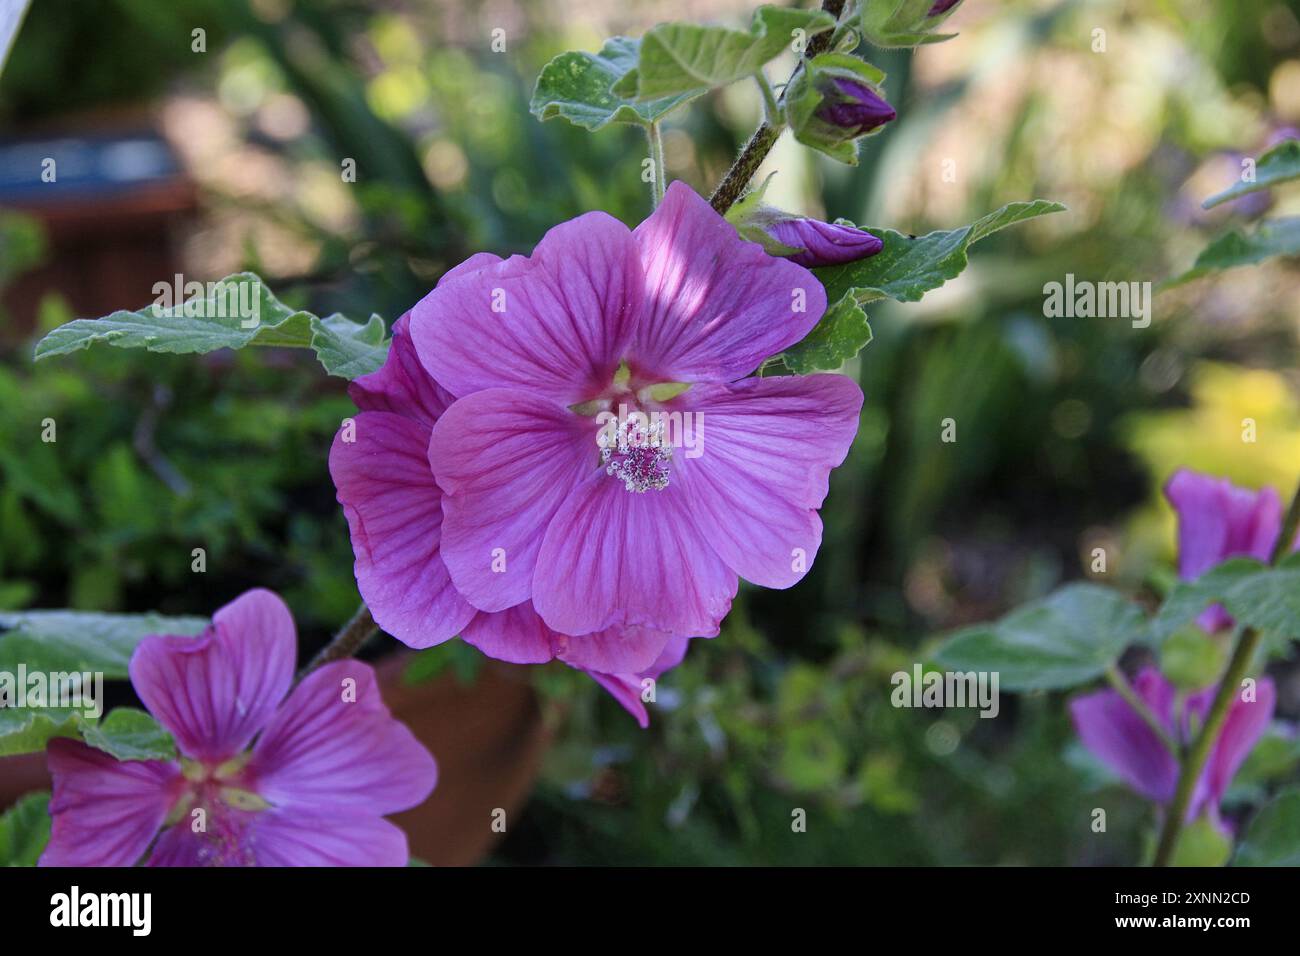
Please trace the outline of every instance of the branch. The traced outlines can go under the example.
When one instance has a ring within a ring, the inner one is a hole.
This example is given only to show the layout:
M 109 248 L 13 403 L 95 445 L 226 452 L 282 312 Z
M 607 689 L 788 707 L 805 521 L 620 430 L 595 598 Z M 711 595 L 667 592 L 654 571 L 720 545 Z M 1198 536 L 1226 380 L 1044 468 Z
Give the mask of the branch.
M 363 603 L 355 614 L 343 627 L 334 638 L 300 673 L 297 678 L 298 683 L 313 671 L 325 664 L 354 656 L 379 630 L 368 607 Z
M 724 214 L 739 198 L 778 138 L 784 124 L 778 121 L 770 122 L 766 120 L 761 123 L 710 198 L 711 206 L 720 214 Z M 832 29 L 818 34 L 810 40 L 805 53 L 805 58 L 810 59 L 826 51 L 831 45 L 836 30 Z M 823 0 L 822 9 L 838 21 L 845 7 L 845 0 Z M 790 76 L 792 81 L 805 62 L 802 58 Z M 784 88 L 779 102 L 784 103 Z

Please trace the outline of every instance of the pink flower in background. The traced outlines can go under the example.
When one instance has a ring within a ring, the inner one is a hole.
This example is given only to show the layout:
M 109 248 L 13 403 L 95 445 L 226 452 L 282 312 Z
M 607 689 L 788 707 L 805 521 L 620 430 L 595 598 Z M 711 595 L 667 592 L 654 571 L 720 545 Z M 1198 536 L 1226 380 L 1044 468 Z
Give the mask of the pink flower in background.
M 855 434 L 863 394 L 844 376 L 746 378 L 763 360 L 803 338 L 825 310 L 824 291 L 810 272 L 747 243 L 691 189 L 674 182 L 660 208 L 633 232 L 604 213 L 589 213 L 548 231 L 531 258 L 477 255 L 453 270 L 397 326 L 388 364 L 350 389 L 360 409 L 351 438 L 342 430 L 331 448 L 330 468 L 352 532 L 358 583 L 380 626 L 412 647 L 427 647 L 459 634 L 492 657 L 524 663 L 560 658 L 597 675 L 639 675 L 655 667 L 672 638 L 716 635 L 742 577 L 764 586 L 789 587 L 807 573 L 821 541 L 820 507 L 831 469 L 842 461 Z M 598 445 L 603 413 L 617 414 L 620 407 L 647 415 L 656 412 L 700 423 L 698 452 L 653 443 Z
M 1177 761 L 1146 722 L 1116 691 L 1107 689 L 1077 697 L 1069 704 L 1072 718 L 1083 744 L 1137 793 L 1159 804 L 1167 804 L 1174 797 L 1179 771 Z M 1240 693 L 1234 698 L 1222 729 L 1194 791 L 1188 814 L 1189 821 L 1208 808 L 1217 819 L 1217 811 L 1233 777 L 1272 719 L 1276 695 L 1272 680 L 1264 677 L 1257 682 L 1255 701 L 1242 701 Z M 1176 740 L 1190 741 L 1194 719 L 1198 727 L 1204 720 L 1217 689 L 1211 687 L 1186 698 L 1182 725 L 1176 728 L 1174 716 L 1175 687 L 1152 666 L 1141 671 L 1132 682 L 1135 692 Z
M 1228 558 L 1242 556 L 1267 562 L 1281 532 L 1282 505 L 1277 493 L 1268 486 L 1256 492 L 1240 488 L 1227 481 L 1180 468 L 1167 482 L 1164 492 L 1178 516 L 1179 576 L 1189 581 Z M 1231 626 L 1232 620 L 1220 605 L 1206 610 L 1197 621 L 1203 629 L 1211 632 Z M 1300 548 L 1299 537 L 1290 550 Z
M 154 866 L 307 865 L 405 866 L 409 860 L 405 834 L 382 817 L 423 803 L 437 782 L 435 760 L 404 725 L 393 719 L 381 699 L 372 668 L 354 660 L 325 664 L 291 690 L 297 646 L 294 623 L 282 599 L 269 591 L 253 589 L 216 612 L 210 626 L 198 637 L 154 636 L 142 640 L 130 660 L 131 682 L 148 709 L 175 738 L 180 760 L 121 761 L 77 741 L 57 738 L 48 745 L 47 757 L 53 780 L 51 837 L 39 863 L 46 866 L 131 866 L 144 857 Z

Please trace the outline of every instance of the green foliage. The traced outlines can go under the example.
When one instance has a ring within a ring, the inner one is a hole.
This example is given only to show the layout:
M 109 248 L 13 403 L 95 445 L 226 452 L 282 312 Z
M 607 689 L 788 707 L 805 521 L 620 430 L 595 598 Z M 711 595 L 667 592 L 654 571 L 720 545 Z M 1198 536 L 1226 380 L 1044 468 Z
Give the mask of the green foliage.
M 786 367 L 797 374 L 804 374 L 820 370 L 835 370 L 859 353 L 871 340 L 872 332 L 865 312 L 851 295 L 846 295 L 830 306 L 814 328 L 804 339 L 782 353 L 781 358 Z
M 1255 628 L 1267 634 L 1288 638 L 1300 637 L 1300 555 L 1292 555 L 1275 567 L 1270 567 L 1248 558 L 1234 558 L 1220 564 L 1190 582 L 1179 582 L 1169 595 L 1153 623 L 1153 633 L 1157 640 L 1163 640 L 1198 616 L 1211 605 L 1222 604 L 1240 625 Z
M 83 739 L 88 745 L 104 751 L 119 760 L 170 760 L 176 758 L 175 742 L 169 733 L 148 713 L 133 708 L 119 707 L 110 712 L 102 721 L 86 726 L 83 731 Z
M 841 265 L 820 268 L 813 271 L 826 288 L 828 301 L 838 303 L 843 296 L 851 294 L 860 305 L 886 297 L 902 302 L 914 302 L 962 272 L 968 263 L 968 252 L 971 245 L 1010 225 L 1048 214 L 1065 211 L 1063 204 L 1042 200 L 1010 203 L 969 225 L 957 229 L 932 232 L 920 237 L 907 236 L 887 228 L 866 226 L 862 227 L 883 240 L 883 249 L 874 256 Z
M 145 636 L 158 634 L 193 635 L 201 632 L 208 622 L 204 617 L 170 617 L 154 614 L 111 614 L 59 610 L 51 611 L 0 612 L 0 671 L 15 672 L 21 663 L 30 670 L 51 671 L 102 672 L 106 679 L 125 679 L 131 653 Z
M 1257 191 L 1268 189 L 1279 184 L 1300 178 L 1300 140 L 1288 139 L 1271 148 L 1259 157 L 1254 170 L 1254 178 L 1250 180 L 1240 180 L 1231 187 L 1204 200 L 1203 208 L 1207 209 Z
M 1027 203 L 1011 203 L 965 227 L 912 238 L 881 227 L 862 227 L 883 240 L 883 249 L 874 256 L 841 265 L 812 270 L 827 290 L 827 312 L 806 338 L 782 355 L 786 366 L 797 373 L 836 369 L 871 342 L 872 332 L 862 305 L 886 297 L 902 302 L 914 302 L 964 271 L 970 245 L 1012 224 L 1066 209 L 1062 204 L 1038 200 Z
M 618 96 L 639 101 L 652 100 L 683 94 L 696 94 L 732 83 L 753 75 L 790 45 L 796 29 L 809 37 L 833 28 L 836 22 L 830 15 L 818 10 L 803 10 L 764 5 L 755 11 L 750 29 L 746 31 L 680 22 L 661 24 L 651 29 L 642 37 L 637 65 L 614 84 L 613 91 Z
M 1016 691 L 1069 688 L 1091 681 L 1116 662 L 1126 647 L 1143 639 L 1146 624 L 1140 609 L 1112 590 L 1090 583 L 1070 584 L 1043 599 L 1021 607 L 995 623 L 972 627 L 949 638 L 933 657 L 936 664 L 950 671 L 998 671 L 1001 690 Z
M 68 354 L 100 341 L 121 348 L 143 348 L 153 352 L 180 353 L 205 353 L 224 348 L 238 349 L 250 345 L 313 348 L 328 374 L 351 378 L 376 370 L 382 363 L 387 351 L 382 320 L 374 315 L 364 327 L 337 314 L 322 319 L 306 311 L 292 309 L 280 302 L 259 277 L 246 271 L 208 284 L 181 303 L 166 308 L 155 303 L 136 311 L 120 310 L 100 319 L 76 320 L 51 331 L 36 346 L 35 359 Z
M 952 39 L 957 34 L 940 34 L 933 32 L 956 8 L 932 17 L 928 12 L 933 5 L 933 0 L 860 0 L 859 26 L 868 41 L 879 47 L 911 47 Z
M 1275 257 L 1288 257 L 1300 255 L 1300 216 L 1260 221 L 1249 231 L 1235 229 L 1216 239 L 1199 254 L 1190 269 L 1165 283 L 1164 288 L 1174 287 L 1214 273 L 1243 266 L 1259 264 Z
M 611 92 L 611 87 L 636 67 L 640 54 L 640 39 L 615 36 L 607 42 L 598 54 L 574 51 L 561 54 L 549 62 L 538 77 L 530 105 L 532 114 L 543 121 L 559 116 L 584 129 L 595 131 L 611 123 L 631 123 L 645 126 L 659 121 L 668 113 L 705 92 L 703 88 L 688 90 L 671 95 L 639 102 Z
M 1300 788 L 1292 787 L 1283 791 L 1262 807 L 1251 822 L 1238 846 L 1234 862 L 1238 866 L 1300 866 Z
M 44 790 L 27 794 L 0 816 L 0 866 L 35 866 L 49 839 L 50 829 L 50 818 L 47 811 L 50 794 Z
M 1231 836 L 1224 833 L 1207 815 L 1202 815 L 1183 829 L 1170 865 L 1178 867 L 1219 867 L 1225 865 L 1232 856 L 1233 846 Z

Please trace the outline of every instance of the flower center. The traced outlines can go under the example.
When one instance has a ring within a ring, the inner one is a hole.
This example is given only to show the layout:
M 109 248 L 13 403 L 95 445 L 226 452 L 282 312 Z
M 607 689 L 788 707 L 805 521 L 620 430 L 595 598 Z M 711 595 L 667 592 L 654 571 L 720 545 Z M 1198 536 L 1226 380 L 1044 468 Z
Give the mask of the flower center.
M 612 421 L 598 433 L 597 440 L 606 474 L 622 481 L 628 492 L 643 493 L 649 489 L 662 490 L 669 485 L 672 447 L 665 439 L 662 421 L 657 418 L 647 419 L 643 414 L 635 414 L 624 421 Z

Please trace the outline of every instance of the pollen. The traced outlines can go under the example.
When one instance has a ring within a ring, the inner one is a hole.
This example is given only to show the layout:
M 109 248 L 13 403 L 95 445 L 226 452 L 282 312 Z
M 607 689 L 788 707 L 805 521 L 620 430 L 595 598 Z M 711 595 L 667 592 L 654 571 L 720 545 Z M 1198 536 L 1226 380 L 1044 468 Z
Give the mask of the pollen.
M 598 435 L 601 461 L 605 466 L 606 474 L 622 481 L 627 491 L 641 493 L 651 489 L 662 490 L 669 485 L 672 447 L 664 438 L 664 430 L 661 420 L 643 421 L 634 416 L 614 429 L 603 431 Z

